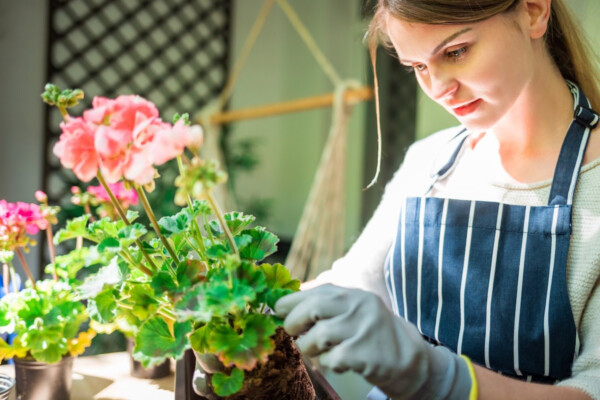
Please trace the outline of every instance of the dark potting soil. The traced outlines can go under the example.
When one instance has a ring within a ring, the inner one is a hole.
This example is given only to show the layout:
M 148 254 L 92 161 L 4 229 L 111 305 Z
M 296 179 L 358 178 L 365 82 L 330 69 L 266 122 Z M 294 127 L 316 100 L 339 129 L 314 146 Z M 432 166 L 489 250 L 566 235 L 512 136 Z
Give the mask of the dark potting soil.
M 316 400 L 316 395 L 313 386 L 300 354 L 293 343 L 292 338 L 280 327 L 275 334 L 276 347 L 274 353 L 270 355 L 267 362 L 250 371 L 246 371 L 244 387 L 241 391 L 227 398 L 229 400 L 241 400 L 245 399 L 262 400 Z

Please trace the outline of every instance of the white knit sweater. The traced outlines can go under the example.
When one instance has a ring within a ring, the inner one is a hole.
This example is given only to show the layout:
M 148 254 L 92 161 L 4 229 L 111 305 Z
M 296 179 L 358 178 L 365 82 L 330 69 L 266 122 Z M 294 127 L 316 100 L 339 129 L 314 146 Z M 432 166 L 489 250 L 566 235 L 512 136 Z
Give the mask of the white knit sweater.
M 581 345 L 580 352 L 573 365 L 573 377 L 558 383 L 579 388 L 596 400 L 600 400 L 600 158 L 583 166 L 581 172 L 574 200 L 572 231 L 567 270 L 567 285 L 573 313 Z M 428 174 L 434 170 L 435 161 L 444 162 L 446 158 L 446 143 L 457 131 L 456 127 L 435 134 L 412 145 L 407 154 L 404 163 L 387 186 L 381 202 L 363 232 L 345 256 L 334 263 L 331 269 L 321 274 L 316 280 L 323 282 L 329 282 L 344 286 L 361 288 L 375 292 L 390 306 L 390 299 L 385 285 L 383 271 L 384 261 L 396 231 L 399 209 L 403 197 L 423 196 L 429 181 Z M 477 151 L 473 151 L 470 146 L 463 146 L 455 168 L 447 178 L 436 184 L 431 195 L 441 197 L 490 201 L 512 204 L 538 206 L 547 205 L 552 179 L 532 184 L 524 184 L 514 181 L 503 169 L 489 139 L 485 137 L 477 145 Z

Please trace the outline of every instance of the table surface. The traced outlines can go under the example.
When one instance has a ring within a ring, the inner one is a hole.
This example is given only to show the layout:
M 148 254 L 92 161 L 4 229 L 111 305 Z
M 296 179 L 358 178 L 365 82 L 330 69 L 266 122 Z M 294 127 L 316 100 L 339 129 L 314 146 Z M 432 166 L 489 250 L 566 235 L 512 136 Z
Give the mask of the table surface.
M 74 360 L 73 371 L 73 379 L 71 395 L 71 400 L 174 400 L 174 372 L 169 376 L 158 379 L 138 379 L 130 376 L 130 362 L 129 355 L 125 352 L 118 352 L 86 357 L 78 357 Z M 10 365 L 1 365 L 0 372 L 14 377 L 14 367 Z M 15 398 L 15 391 L 13 391 L 11 400 Z

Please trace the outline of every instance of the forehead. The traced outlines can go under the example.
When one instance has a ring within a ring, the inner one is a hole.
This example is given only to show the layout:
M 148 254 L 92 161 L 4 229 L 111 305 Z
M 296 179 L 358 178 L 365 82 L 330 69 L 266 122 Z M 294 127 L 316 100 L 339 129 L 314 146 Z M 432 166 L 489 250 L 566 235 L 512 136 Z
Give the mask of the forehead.
M 464 34 L 478 30 L 480 23 L 442 25 L 411 22 L 387 15 L 385 25 L 386 31 L 400 58 L 410 58 L 410 56 L 422 56 L 422 52 L 429 54 L 449 39 L 459 38 Z

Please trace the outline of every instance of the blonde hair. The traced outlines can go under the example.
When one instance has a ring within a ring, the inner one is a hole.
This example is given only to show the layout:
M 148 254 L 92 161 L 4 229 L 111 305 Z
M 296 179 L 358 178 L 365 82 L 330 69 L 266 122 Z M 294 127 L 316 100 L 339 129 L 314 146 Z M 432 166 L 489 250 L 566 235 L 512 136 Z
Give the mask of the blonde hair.
M 369 25 L 366 38 L 370 53 L 374 74 L 376 65 L 376 50 L 380 42 L 387 47 L 391 46 L 385 28 L 385 18 L 386 14 L 411 22 L 434 24 L 461 24 L 477 22 L 491 17 L 495 15 L 513 10 L 521 0 L 377 0 L 373 17 Z M 589 43 L 564 0 L 552 0 L 551 14 L 545 38 L 547 48 L 564 78 L 572 81 L 580 86 L 596 110 L 600 110 L 600 90 L 597 57 Z M 377 80 L 375 75 L 375 84 Z

